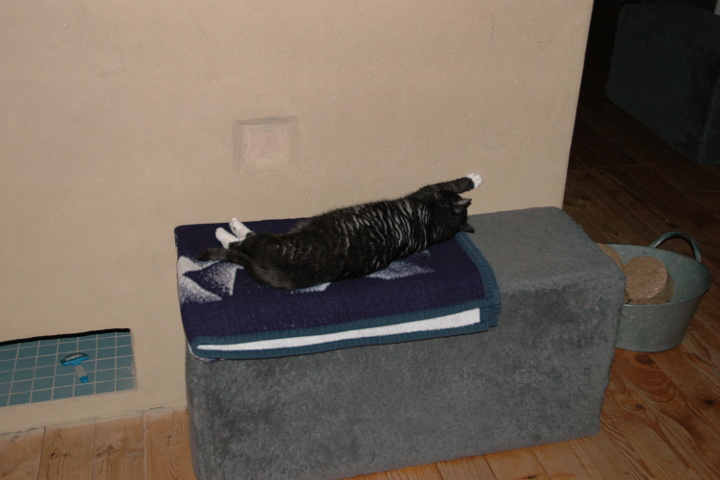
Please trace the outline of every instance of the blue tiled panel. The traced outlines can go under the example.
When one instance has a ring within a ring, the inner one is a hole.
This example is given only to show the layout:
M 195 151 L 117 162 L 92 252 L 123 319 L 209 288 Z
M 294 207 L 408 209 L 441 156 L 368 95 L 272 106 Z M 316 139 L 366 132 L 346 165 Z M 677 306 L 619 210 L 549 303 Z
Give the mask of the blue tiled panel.
M 0 343 L 0 407 L 80 396 L 129 390 L 135 388 L 134 369 L 131 335 L 129 330 L 114 330 L 74 336 L 48 337 Z M 84 385 L 75 374 L 73 366 L 62 366 L 60 360 L 67 355 L 76 352 L 88 353 L 89 359 L 81 363 L 87 372 L 89 381 Z

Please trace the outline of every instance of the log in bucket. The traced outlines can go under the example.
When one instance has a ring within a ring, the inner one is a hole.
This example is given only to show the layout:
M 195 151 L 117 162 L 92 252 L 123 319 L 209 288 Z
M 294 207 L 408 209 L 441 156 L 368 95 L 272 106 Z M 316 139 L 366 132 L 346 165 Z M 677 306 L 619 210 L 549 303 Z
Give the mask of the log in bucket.
M 703 296 L 713 282 L 709 271 L 701 262 L 701 256 L 698 245 L 692 237 L 681 232 L 668 232 L 657 239 L 647 247 L 617 244 L 607 245 L 616 251 L 624 263 L 640 256 L 651 256 L 662 261 L 675 283 L 675 290 L 669 303 L 646 305 L 624 304 L 622 309 L 616 346 L 627 350 L 642 352 L 657 352 L 676 347 L 682 340 L 686 330 Z M 657 248 L 660 244 L 671 238 L 681 238 L 687 241 L 692 247 L 694 258 Z

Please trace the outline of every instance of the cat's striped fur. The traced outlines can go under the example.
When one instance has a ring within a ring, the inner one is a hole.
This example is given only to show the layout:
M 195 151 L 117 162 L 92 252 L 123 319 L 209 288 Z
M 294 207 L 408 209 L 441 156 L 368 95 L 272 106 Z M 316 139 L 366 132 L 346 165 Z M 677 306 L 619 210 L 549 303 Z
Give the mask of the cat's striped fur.
M 400 199 L 375 202 L 333 210 L 300 222 L 287 234 L 254 233 L 234 218 L 230 223 L 233 234 L 219 228 L 215 235 L 225 248 L 211 248 L 201 253 L 197 259 L 229 261 L 242 265 L 256 280 L 273 286 L 290 290 L 308 287 L 328 282 L 361 277 L 387 267 L 392 261 L 406 257 L 437 243 L 448 240 L 461 231 L 473 232 L 467 221 L 467 210 L 471 200 L 462 198 L 459 194 L 478 187 L 483 179 L 476 173 L 455 180 L 427 186 Z

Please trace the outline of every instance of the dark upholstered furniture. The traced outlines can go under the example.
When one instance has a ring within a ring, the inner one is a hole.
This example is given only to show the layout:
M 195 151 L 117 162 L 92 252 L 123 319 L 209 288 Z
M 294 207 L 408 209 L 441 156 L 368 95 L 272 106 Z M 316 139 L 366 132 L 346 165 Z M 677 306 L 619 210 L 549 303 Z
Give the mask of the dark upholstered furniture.
M 688 158 L 700 164 L 720 164 L 720 16 L 691 4 L 665 3 L 661 4 L 629 4 L 623 7 L 620 14 L 606 89 L 608 98 L 651 130 Z
M 470 222 L 477 232 L 471 236 L 494 268 L 504 304 L 498 325 L 487 332 L 392 344 L 349 348 L 322 353 L 267 359 L 221 361 L 207 364 L 187 355 L 187 381 L 193 462 L 199 480 L 271 479 L 314 480 L 333 479 L 591 435 L 597 432 L 612 359 L 625 280 L 615 265 L 567 214 L 556 208 L 538 208 L 472 216 Z

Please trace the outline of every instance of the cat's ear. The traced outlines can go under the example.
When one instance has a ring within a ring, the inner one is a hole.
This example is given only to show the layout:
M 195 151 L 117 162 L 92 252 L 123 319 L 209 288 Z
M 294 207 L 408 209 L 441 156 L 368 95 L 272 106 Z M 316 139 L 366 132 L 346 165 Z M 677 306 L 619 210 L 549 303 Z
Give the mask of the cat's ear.
M 461 231 L 462 231 L 470 233 L 475 233 L 475 229 L 470 225 L 466 222 L 460 227 Z
M 471 203 L 471 199 L 463 198 L 459 198 L 453 205 L 453 211 L 458 214 L 462 213 L 467 210 L 467 209 Z

